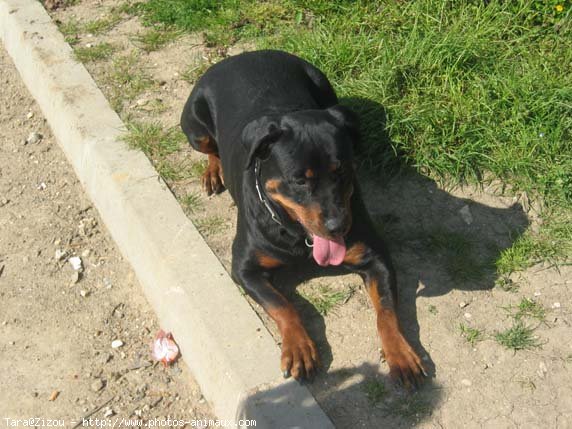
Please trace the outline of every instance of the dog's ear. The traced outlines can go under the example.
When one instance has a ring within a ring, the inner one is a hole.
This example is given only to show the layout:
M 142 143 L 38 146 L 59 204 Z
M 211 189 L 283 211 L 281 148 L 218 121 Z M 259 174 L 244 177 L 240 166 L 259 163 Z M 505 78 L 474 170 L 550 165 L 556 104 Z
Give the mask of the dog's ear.
M 339 104 L 327 109 L 329 113 L 343 130 L 345 131 L 351 140 L 353 150 L 359 150 L 361 146 L 361 137 L 359 121 L 357 114 L 348 107 Z
M 247 124 L 243 130 L 242 135 L 242 144 L 248 154 L 245 169 L 248 169 L 252 164 L 255 158 L 259 158 L 264 159 L 268 157 L 271 144 L 276 142 L 283 133 L 278 121 L 274 118 L 263 116 Z
M 351 132 L 357 133 L 359 129 L 359 118 L 349 107 L 343 106 L 340 104 L 336 104 L 336 105 L 328 109 L 328 113 L 333 116 L 336 121 L 341 125 L 347 128 Z

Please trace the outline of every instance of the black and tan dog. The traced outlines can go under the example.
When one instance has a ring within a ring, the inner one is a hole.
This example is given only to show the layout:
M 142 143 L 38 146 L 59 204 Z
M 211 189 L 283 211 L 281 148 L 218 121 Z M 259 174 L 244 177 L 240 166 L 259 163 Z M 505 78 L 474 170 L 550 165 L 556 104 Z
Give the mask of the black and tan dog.
M 377 315 L 377 327 L 392 379 L 411 386 L 419 384 L 425 372 L 420 359 L 404 337 L 396 313 L 397 292 L 395 275 L 388 252 L 373 227 L 363 204 L 353 169 L 352 148 L 359 139 L 357 119 L 350 110 L 338 104 L 337 96 L 323 73 L 306 61 L 284 52 L 267 50 L 247 53 L 228 58 L 211 67 L 197 82 L 185 106 L 181 120 L 182 129 L 195 149 L 208 155 L 208 167 L 202 179 L 207 194 L 218 193 L 227 187 L 238 208 L 237 230 L 233 245 L 232 276 L 265 310 L 276 322 L 282 336 L 281 368 L 285 376 L 291 374 L 297 379 L 310 378 L 319 365 L 319 357 L 314 343 L 308 335 L 296 310 L 271 283 L 272 271 L 289 264 L 316 263 L 322 266 L 341 265 L 363 277 Z

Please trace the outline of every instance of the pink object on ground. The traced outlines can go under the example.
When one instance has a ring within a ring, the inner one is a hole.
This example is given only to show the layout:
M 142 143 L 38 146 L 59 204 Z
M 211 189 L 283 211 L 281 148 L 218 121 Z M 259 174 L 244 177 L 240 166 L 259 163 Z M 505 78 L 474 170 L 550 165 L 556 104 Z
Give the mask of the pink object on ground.
M 325 239 L 314 234 L 313 239 L 313 256 L 315 260 L 320 266 L 335 265 L 339 265 L 343 262 L 346 252 L 345 242 L 343 238 L 334 241 Z
M 171 363 L 177 359 L 179 353 L 179 349 L 177 345 L 174 341 L 171 333 L 165 333 L 162 329 L 157 334 L 153 342 L 152 349 L 152 356 L 154 360 L 164 362 L 162 363 L 166 366 Z

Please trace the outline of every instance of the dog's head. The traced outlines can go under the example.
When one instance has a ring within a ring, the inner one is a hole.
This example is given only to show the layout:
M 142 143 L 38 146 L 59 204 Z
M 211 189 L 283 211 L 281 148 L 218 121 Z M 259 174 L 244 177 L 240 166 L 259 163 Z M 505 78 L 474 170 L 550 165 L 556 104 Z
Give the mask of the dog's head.
M 344 238 L 351 226 L 352 220 L 350 201 L 354 188 L 354 178 L 352 148 L 359 136 L 356 116 L 348 109 L 342 106 L 335 106 L 325 110 L 309 110 L 292 113 L 279 117 L 264 116 L 248 124 L 242 134 L 243 143 L 249 152 L 246 168 L 251 168 L 256 158 L 260 159 L 262 168 L 260 183 L 268 197 L 282 208 L 292 220 L 300 223 L 314 243 L 314 257 L 320 265 L 337 265 L 341 263 L 345 254 Z

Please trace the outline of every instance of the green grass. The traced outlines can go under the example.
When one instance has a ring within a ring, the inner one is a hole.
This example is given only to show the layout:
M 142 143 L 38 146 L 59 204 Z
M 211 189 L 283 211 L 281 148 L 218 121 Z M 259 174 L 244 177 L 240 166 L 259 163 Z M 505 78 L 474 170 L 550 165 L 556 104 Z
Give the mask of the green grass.
M 190 167 L 190 173 L 191 177 L 200 178 L 205 172 L 208 165 L 208 161 L 205 159 L 201 159 L 203 160 L 197 161 L 192 163 Z
M 379 403 L 387 397 L 388 392 L 387 388 L 383 382 L 371 380 L 365 383 L 363 389 L 367 397 L 370 402 L 370 404 L 374 405 Z
M 540 321 L 545 321 L 546 312 L 545 308 L 539 303 L 531 299 L 527 298 L 523 298 L 518 305 L 505 307 L 503 308 L 510 313 L 514 319 L 518 321 L 526 317 L 536 319 Z
M 198 210 L 202 208 L 203 204 L 202 198 L 200 194 L 198 193 L 191 193 L 184 197 L 182 200 L 183 205 L 192 213 L 196 213 Z
M 393 416 L 411 420 L 419 420 L 431 414 L 431 406 L 426 400 L 417 393 L 414 394 L 398 397 L 385 408 L 388 414 Z
M 434 305 L 429 305 L 428 308 L 428 312 L 433 315 L 437 315 L 438 314 L 438 310 L 436 306 Z
M 439 228 L 429 232 L 428 237 L 428 245 L 430 250 L 439 254 L 442 258 L 446 270 L 453 281 L 463 281 L 480 280 L 489 272 L 493 269 L 493 264 L 476 247 L 477 239 L 468 235 Z
M 569 261 L 572 257 L 572 219 L 571 212 L 560 208 L 557 213 L 547 214 L 544 224 L 539 233 L 535 233 L 528 231 L 523 235 L 517 239 L 513 246 L 503 251 L 496 262 L 497 270 L 500 274 L 509 274 L 513 272 L 525 269 L 537 263 L 545 261 L 552 265 L 557 265 L 564 261 Z
M 347 301 L 355 293 L 355 288 L 348 286 L 346 290 L 340 291 L 334 291 L 325 286 L 321 286 L 318 291 L 313 291 L 309 293 L 300 292 L 300 295 L 314 306 L 320 315 L 325 316 L 329 313 L 336 307 Z
M 121 112 L 124 108 L 125 103 L 132 101 L 144 91 L 152 86 L 154 82 L 148 74 L 140 67 L 138 57 L 135 53 L 115 58 L 112 65 L 104 78 L 104 83 L 111 88 L 109 97 L 112 106 L 117 112 Z
M 84 23 L 82 27 L 83 32 L 94 35 L 99 35 L 106 32 L 110 30 L 118 24 L 121 20 L 121 16 L 118 14 L 113 14 L 107 17 L 100 18 Z
M 65 37 L 66 42 L 73 46 L 79 42 L 79 34 L 81 31 L 81 23 L 74 18 L 73 18 L 68 21 L 59 23 L 59 30 Z
M 495 333 L 495 338 L 498 343 L 505 347 L 516 351 L 518 350 L 531 349 L 541 347 L 541 345 L 538 340 L 534 335 L 534 329 L 525 325 L 522 321 L 519 320 L 514 323 L 512 327 L 504 331 Z
M 273 0 L 262 2 L 251 0 L 148 0 L 137 8 L 147 25 L 159 23 L 194 32 L 204 32 L 209 44 L 224 48 L 238 41 L 253 42 L 257 48 L 272 47 L 297 54 L 321 68 L 331 80 L 343 102 L 353 107 L 361 117 L 364 142 L 360 158 L 364 166 L 388 174 L 405 165 L 431 177 L 450 182 L 478 182 L 486 175 L 509 183 L 513 192 L 526 191 L 533 197 L 543 198 L 552 214 L 538 234 L 527 233 L 502 254 L 498 264 L 500 273 L 510 273 L 551 257 L 554 263 L 572 259 L 572 231 L 567 213 L 572 209 L 572 74 L 569 70 L 572 57 L 571 0 L 562 0 L 563 11 L 556 10 L 556 1 L 516 0 L 512 2 L 471 0 L 464 2 L 437 0 L 375 2 L 364 0 Z
M 100 61 L 107 59 L 111 57 L 115 50 L 114 46 L 108 43 L 104 42 L 90 47 L 74 47 L 74 54 L 77 60 L 83 63 Z
M 218 216 L 212 216 L 202 219 L 196 221 L 196 226 L 199 231 L 203 234 L 208 235 L 212 235 L 217 234 L 223 231 L 226 227 L 226 222 L 222 217 Z
M 476 328 L 469 327 L 462 323 L 459 326 L 460 331 L 462 336 L 473 346 L 478 342 L 484 340 L 484 333 L 480 330 Z
M 149 52 L 158 50 L 177 38 L 181 33 L 180 31 L 169 29 L 153 28 L 145 31 L 145 32 L 138 34 L 134 37 L 135 44 L 141 49 L 146 52 Z
M 173 153 L 179 150 L 182 139 L 182 134 L 178 129 L 174 128 L 165 129 L 158 123 L 129 122 L 127 125 L 128 132 L 123 136 L 123 140 L 128 144 L 130 148 L 140 150 L 153 160 L 161 160 L 168 155 Z

